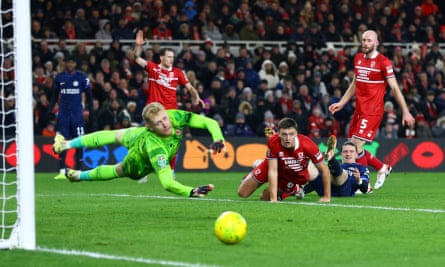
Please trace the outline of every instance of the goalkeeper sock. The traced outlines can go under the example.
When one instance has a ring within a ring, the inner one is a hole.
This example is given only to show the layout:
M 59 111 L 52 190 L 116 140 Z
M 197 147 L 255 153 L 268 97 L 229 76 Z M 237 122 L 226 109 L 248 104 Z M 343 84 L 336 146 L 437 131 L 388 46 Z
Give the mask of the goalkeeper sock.
M 104 166 L 99 166 L 93 169 L 88 171 L 84 171 L 80 173 L 80 180 L 86 181 L 101 180 L 109 180 L 120 177 L 117 172 L 116 169 L 116 165 L 102 165 Z
M 74 148 L 89 147 L 96 147 L 111 144 L 113 144 L 117 142 L 116 137 L 119 130 L 114 130 L 110 131 L 104 130 L 106 131 L 101 131 L 81 136 L 78 137 L 71 140 L 69 146 Z

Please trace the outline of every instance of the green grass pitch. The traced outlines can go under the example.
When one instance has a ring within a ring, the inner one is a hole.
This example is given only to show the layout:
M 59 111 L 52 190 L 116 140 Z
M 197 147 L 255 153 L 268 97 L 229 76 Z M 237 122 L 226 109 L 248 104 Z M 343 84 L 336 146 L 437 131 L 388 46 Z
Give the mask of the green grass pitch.
M 330 204 L 317 204 L 318 196 L 314 193 L 308 194 L 303 200 L 289 199 L 278 204 L 258 201 L 258 193 L 248 199 L 240 199 L 235 192 L 244 173 L 223 172 L 213 173 L 177 173 L 178 181 L 194 186 L 210 183 L 215 184 L 215 189 L 208 197 L 201 199 L 182 198 L 163 191 L 156 177 L 151 175 L 147 184 L 139 184 L 129 179 L 123 179 L 104 182 L 91 182 L 73 183 L 52 179 L 53 173 L 36 173 L 36 222 L 38 247 L 36 251 L 14 250 L 0 251 L 0 266 L 93 267 L 111 266 L 115 267 L 164 266 L 382 266 L 442 266 L 445 261 L 445 227 L 444 173 L 414 173 L 392 172 L 383 188 L 368 195 L 359 195 L 354 198 L 333 198 Z M 245 239 L 237 245 L 226 245 L 217 240 L 213 232 L 213 223 L 221 212 L 231 210 L 241 213 L 247 219 L 248 231 Z

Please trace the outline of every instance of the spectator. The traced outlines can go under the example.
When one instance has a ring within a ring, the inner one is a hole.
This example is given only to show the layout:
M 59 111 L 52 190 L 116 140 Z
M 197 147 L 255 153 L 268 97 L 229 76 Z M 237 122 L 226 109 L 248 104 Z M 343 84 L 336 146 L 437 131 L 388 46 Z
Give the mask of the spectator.
M 77 39 L 77 32 L 74 24 L 72 20 L 70 19 L 66 19 L 64 23 L 64 25 L 60 30 L 58 34 L 59 37 L 66 39 Z
M 112 29 L 110 21 L 107 19 L 101 19 L 99 22 L 99 30 L 95 32 L 95 39 L 104 40 L 111 40 L 112 38 Z
M 437 109 L 438 114 L 440 115 L 444 115 L 445 113 L 445 88 L 441 88 L 443 89 L 440 89 L 437 97 L 436 98 L 435 102 Z
M 444 138 L 445 136 L 445 114 L 437 119 L 436 123 L 432 128 L 432 136 L 438 138 Z
M 265 133 L 264 131 L 266 127 L 268 127 L 272 129 L 276 132 L 278 129 L 278 122 L 275 120 L 274 115 L 270 110 L 266 110 L 263 114 L 263 118 L 261 123 L 257 125 L 256 131 L 255 131 L 257 136 L 265 137 Z
M 435 101 L 435 92 L 431 90 L 429 90 L 426 95 L 426 96 L 425 100 L 421 103 L 420 110 L 422 113 L 428 126 L 431 127 L 435 125 L 436 124 L 436 120 L 439 114 L 438 115 L 438 110 Z
M 173 35 L 171 29 L 168 27 L 165 19 L 159 19 L 158 24 L 158 26 L 154 28 L 152 33 L 153 35 L 153 39 L 156 40 L 171 40 L 173 39 Z
M 260 71 L 258 73 L 261 80 L 266 80 L 268 84 L 267 88 L 270 89 L 275 89 L 278 84 L 279 80 L 278 73 L 276 66 L 271 60 L 267 59 L 262 62 Z
M 235 41 L 240 40 L 240 38 L 238 34 L 235 30 L 234 26 L 231 24 L 227 24 L 224 28 L 224 30 L 222 34 L 222 37 L 224 41 Z
M 239 38 L 240 40 L 253 41 L 259 41 L 260 39 L 254 25 L 253 21 L 249 20 L 245 22 L 241 29 L 239 33 Z
M 215 26 L 215 23 L 213 19 L 208 19 L 205 25 L 202 26 L 202 35 L 204 39 L 215 40 L 223 40 L 223 36 L 220 30 L 216 24 Z
M 112 30 L 112 36 L 113 40 L 131 40 L 135 38 L 135 34 L 128 24 L 128 23 L 124 16 L 122 16 L 118 18 L 118 23 Z
M 185 14 L 186 14 L 187 18 L 191 21 L 196 17 L 197 13 L 196 8 L 195 10 L 194 2 L 192 1 L 186 1 L 183 8 L 181 11 Z
M 254 136 L 254 133 L 252 129 L 249 124 L 246 123 L 245 115 L 243 113 L 239 112 L 240 113 L 237 113 L 235 118 L 235 122 L 236 123 L 227 125 L 226 130 L 227 128 L 227 136 L 243 136 L 247 137 L 250 136 Z
M 309 118 L 308 112 L 303 108 L 300 100 L 296 99 L 292 101 L 292 107 L 287 116 L 293 119 L 297 122 L 298 130 L 299 133 L 306 135 L 310 134 L 309 133 L 308 129 L 309 123 L 308 116 Z
M 93 38 L 94 34 L 93 28 L 92 27 L 90 23 L 85 16 L 85 10 L 82 8 L 76 9 L 76 13 L 73 20 L 74 26 L 76 30 L 76 38 L 83 39 L 89 39 Z

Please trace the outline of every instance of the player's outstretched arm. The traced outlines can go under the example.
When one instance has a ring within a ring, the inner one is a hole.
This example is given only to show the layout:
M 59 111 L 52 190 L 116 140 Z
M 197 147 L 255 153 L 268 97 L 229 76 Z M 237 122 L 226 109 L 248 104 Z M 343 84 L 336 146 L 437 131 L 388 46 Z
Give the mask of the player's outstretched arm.
M 328 108 L 331 113 L 334 114 L 338 111 L 342 109 L 347 102 L 355 95 L 356 90 L 356 86 L 355 75 L 351 83 L 345 93 L 342 97 L 339 102 L 331 104 Z
M 214 142 L 224 142 L 224 137 L 220 127 L 217 121 L 213 119 L 194 113 L 190 113 L 191 115 L 188 125 L 190 127 L 194 128 L 207 129 L 212 137 L 212 139 Z
M 197 105 L 199 105 L 204 108 L 207 108 L 207 104 L 201 99 L 198 92 L 195 87 L 190 84 L 192 83 L 187 83 L 186 86 L 191 96 L 192 104 L 196 106 Z
M 173 178 L 173 174 L 171 169 L 168 165 L 157 172 L 160 182 L 162 186 L 165 190 L 174 194 L 186 197 L 203 197 L 213 190 L 214 186 L 211 184 L 200 186 L 195 188 L 181 184 Z
M 145 68 L 147 62 L 140 56 L 142 52 L 142 48 L 145 43 L 142 30 L 139 30 L 136 34 L 135 46 L 134 51 L 134 55 L 136 63 L 142 67 Z

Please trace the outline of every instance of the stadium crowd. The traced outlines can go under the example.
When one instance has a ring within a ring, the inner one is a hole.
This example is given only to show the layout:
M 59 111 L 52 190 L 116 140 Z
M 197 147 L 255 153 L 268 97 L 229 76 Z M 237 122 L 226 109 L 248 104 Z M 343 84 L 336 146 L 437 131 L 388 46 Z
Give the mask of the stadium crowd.
M 86 132 L 104 129 L 117 129 L 142 124 L 141 111 L 146 103 L 147 83 L 145 71 L 135 63 L 132 49 L 123 49 L 120 40 L 135 40 L 136 29 L 142 29 L 147 40 L 202 40 L 202 45 L 196 53 L 187 44 L 176 54 L 175 65 L 185 71 L 189 80 L 208 104 L 208 108 L 193 105 L 186 90 L 179 90 L 177 96 L 180 108 L 209 116 L 218 120 L 226 136 L 264 136 L 264 125 L 276 127 L 277 121 L 287 115 L 298 122 L 299 132 L 315 139 L 332 135 L 345 136 L 354 107 L 354 101 L 333 116 L 326 107 L 341 98 L 353 76 L 353 50 L 360 47 L 360 35 L 367 29 L 376 29 L 382 42 L 379 50 L 391 59 L 399 82 L 412 113 L 416 118 L 416 129 L 404 129 L 400 122 L 400 112 L 393 98 L 387 93 L 384 118 L 378 136 L 383 138 L 445 137 L 445 67 L 439 44 L 445 42 L 445 2 L 429 0 L 290 0 L 286 1 L 270 0 L 173 1 L 151 0 L 103 1 L 50 0 L 45 1 L 32 1 L 32 37 L 40 40 L 33 43 L 33 90 L 35 102 L 35 134 L 52 136 L 57 115 L 57 105 L 53 111 L 48 110 L 55 75 L 64 69 L 64 59 L 70 54 L 76 58 L 78 68 L 89 76 L 94 97 L 92 110 L 85 109 Z M 229 49 L 231 40 L 258 41 L 256 48 L 240 47 L 237 55 L 233 55 Z M 143 54 L 144 59 L 158 61 L 161 45 L 155 44 L 146 48 Z M 282 51 L 278 45 L 265 48 L 261 41 L 285 42 L 287 51 Z M 354 45 L 338 49 L 326 46 L 326 42 L 341 42 Z M 67 49 L 66 39 L 79 40 L 73 51 Z M 384 44 L 412 43 L 412 50 L 404 51 L 400 46 Z M 55 50 L 49 48 L 48 39 L 58 39 Z M 94 44 L 82 42 L 82 39 L 97 39 Z M 110 42 L 109 50 L 103 48 L 103 42 Z M 216 46 L 214 41 L 225 41 L 224 45 Z M 199 131 L 189 133 L 198 136 Z M 87 45 L 94 46 L 89 51 Z

